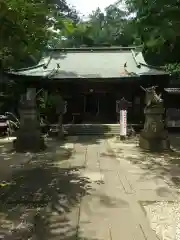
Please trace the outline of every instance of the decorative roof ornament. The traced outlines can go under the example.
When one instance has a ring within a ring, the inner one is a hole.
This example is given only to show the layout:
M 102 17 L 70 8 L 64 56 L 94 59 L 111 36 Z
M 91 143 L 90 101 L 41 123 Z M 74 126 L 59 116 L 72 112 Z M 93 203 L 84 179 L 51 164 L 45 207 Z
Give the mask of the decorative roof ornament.
M 51 78 L 55 76 L 59 73 L 60 65 L 58 62 L 56 67 L 57 68 L 55 68 L 48 74 L 48 78 Z

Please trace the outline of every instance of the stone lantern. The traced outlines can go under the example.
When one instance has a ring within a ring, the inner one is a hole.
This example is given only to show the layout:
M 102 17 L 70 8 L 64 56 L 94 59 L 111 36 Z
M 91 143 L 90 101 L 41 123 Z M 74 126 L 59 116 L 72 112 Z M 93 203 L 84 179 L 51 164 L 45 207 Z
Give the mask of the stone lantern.
M 20 106 L 20 128 L 17 133 L 17 138 L 14 142 L 14 147 L 17 152 L 38 152 L 45 149 L 45 145 L 43 137 L 41 135 L 40 123 L 37 115 L 36 102 L 36 89 L 34 88 L 28 88 L 27 91 L 26 95 L 23 95 L 21 99 Z

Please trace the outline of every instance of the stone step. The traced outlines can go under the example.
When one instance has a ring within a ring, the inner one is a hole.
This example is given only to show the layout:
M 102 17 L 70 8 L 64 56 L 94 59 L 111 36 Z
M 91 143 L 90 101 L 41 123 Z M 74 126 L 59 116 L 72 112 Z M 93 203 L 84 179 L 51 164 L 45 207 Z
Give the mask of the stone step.
M 120 129 L 120 128 L 119 124 L 67 124 L 63 125 L 64 130 L 68 133 L 68 135 L 107 135 L 119 135 Z M 138 124 L 128 124 L 128 132 L 131 132 L 132 129 L 136 128 L 140 128 L 142 127 Z M 59 126 L 58 128 L 58 124 L 53 124 L 52 126 L 51 124 L 51 129 L 58 132 Z
M 120 128 L 119 124 L 74 124 L 72 125 L 64 125 L 64 131 L 65 129 L 68 133 L 68 135 L 119 135 Z M 128 130 L 130 131 L 132 128 L 129 124 Z

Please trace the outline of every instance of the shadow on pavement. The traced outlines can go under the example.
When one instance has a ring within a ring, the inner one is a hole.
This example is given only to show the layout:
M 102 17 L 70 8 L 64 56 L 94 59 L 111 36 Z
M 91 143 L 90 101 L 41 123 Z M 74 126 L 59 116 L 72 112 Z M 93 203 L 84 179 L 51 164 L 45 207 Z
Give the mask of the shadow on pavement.
M 4 173 L 6 182 L 1 182 L 0 189 L 0 239 L 20 239 L 24 240 L 31 239 L 41 240 L 52 239 L 62 239 L 66 240 L 75 239 L 79 239 L 77 235 L 78 223 L 78 212 L 80 201 L 82 197 L 89 194 L 90 186 L 90 182 L 88 178 L 80 176 L 80 168 L 68 167 L 61 167 L 56 166 L 56 159 L 52 153 L 53 149 L 53 144 L 48 152 L 35 155 L 34 159 L 30 157 L 30 161 Z M 71 157 L 72 153 L 61 147 L 61 151 L 65 151 L 59 156 L 60 160 L 67 160 Z M 77 209 L 77 216 L 73 223 L 70 216 L 75 209 Z M 1 156 L 2 159 L 9 156 L 9 158 L 14 156 L 4 152 Z M 25 158 L 25 155 L 20 154 L 20 156 Z M 8 167 L 3 169 L 8 171 Z
M 153 176 L 154 174 L 154 178 L 158 177 L 163 179 L 168 180 L 168 184 L 180 188 L 180 152 L 179 152 L 175 150 L 162 153 L 154 153 L 146 152 L 142 151 L 137 145 L 137 147 L 134 153 L 132 149 L 132 151 L 128 154 L 123 156 L 133 164 L 138 165 L 140 168 L 144 170 L 144 173 L 141 178 L 148 178 L 149 180 L 149 176 Z M 173 148 L 178 149 L 178 147 L 180 151 L 180 141 L 179 143 L 180 135 L 179 137 L 171 135 L 170 136 L 171 144 Z M 119 150 L 119 154 L 121 154 L 122 150 L 120 148 Z
M 127 163 L 127 170 L 131 175 L 131 173 L 139 177 L 138 181 L 146 182 L 150 182 L 150 180 L 157 181 L 158 178 L 166 182 L 170 186 L 174 187 L 180 191 L 180 134 L 169 134 L 169 138 L 173 149 L 173 151 L 169 151 L 162 153 L 153 153 L 145 151 L 139 148 L 138 138 L 127 140 L 122 142 L 116 139 L 113 140 L 112 144 L 115 144 L 115 152 L 111 146 L 107 147 L 107 152 L 101 154 L 102 157 L 108 157 L 111 159 L 116 159 L 121 162 L 121 158 L 130 163 Z M 163 187 L 159 187 L 157 194 L 162 196 L 164 192 L 168 190 Z M 133 164 L 139 167 L 137 168 L 133 168 Z

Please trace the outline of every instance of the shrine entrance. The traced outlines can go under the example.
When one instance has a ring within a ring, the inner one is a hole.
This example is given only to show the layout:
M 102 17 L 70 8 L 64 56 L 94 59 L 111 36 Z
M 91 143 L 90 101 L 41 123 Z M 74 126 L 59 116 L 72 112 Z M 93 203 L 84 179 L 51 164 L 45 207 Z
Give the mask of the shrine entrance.
M 69 96 L 64 98 L 67 102 L 67 112 L 64 117 L 64 123 L 85 124 L 114 124 L 119 122 L 118 117 L 119 119 L 119 114 L 116 113 L 116 101 L 121 99 L 124 97 L 133 103 L 131 107 L 128 108 L 128 122 L 133 122 L 134 118 L 132 108 L 134 107 L 134 103 L 133 99 L 132 92 L 127 93 L 126 88 L 127 90 L 129 85 L 120 83 L 111 83 L 97 82 L 95 83 L 86 83 L 86 85 L 81 83 L 73 85 L 73 92 L 69 94 Z M 68 84 L 66 92 L 70 91 L 69 90 Z M 130 87 L 136 90 L 136 85 L 134 87 Z M 60 91 L 65 92 L 62 87 Z M 137 92 L 136 96 L 139 96 L 139 92 Z
M 87 93 L 84 98 L 84 104 L 85 108 L 84 115 L 84 122 L 93 123 L 112 123 L 114 118 L 114 122 L 115 122 L 116 116 L 115 108 L 116 100 L 113 96 L 114 95 L 105 92 L 102 92 L 98 93 Z
M 84 113 L 83 122 L 86 123 L 95 123 L 99 122 L 100 118 L 100 114 L 99 113 L 100 109 L 99 100 L 99 95 L 96 93 L 91 92 L 84 95 Z
M 99 99 L 96 95 L 96 94 L 91 93 L 85 96 L 85 112 L 88 113 L 93 116 L 97 116 L 99 111 Z

